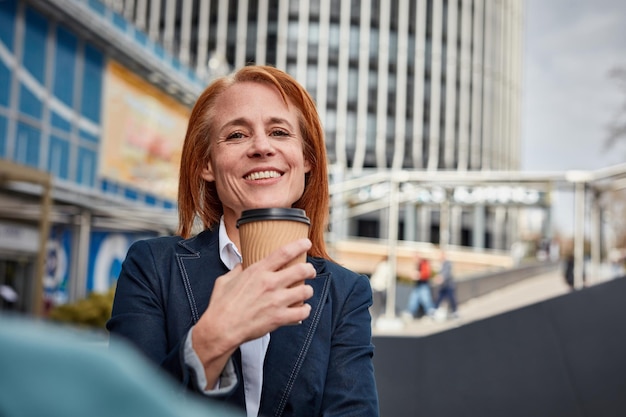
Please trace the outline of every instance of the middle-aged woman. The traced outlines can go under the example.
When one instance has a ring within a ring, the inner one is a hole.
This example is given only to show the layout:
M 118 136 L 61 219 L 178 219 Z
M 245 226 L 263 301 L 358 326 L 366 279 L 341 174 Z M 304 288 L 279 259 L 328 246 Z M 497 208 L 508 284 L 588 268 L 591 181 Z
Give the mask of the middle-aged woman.
M 378 403 L 372 359 L 373 351 L 369 310 L 373 298 L 367 277 L 353 273 L 329 260 L 323 238 L 327 225 L 329 197 L 326 154 L 321 124 L 312 97 L 289 74 L 269 66 L 247 66 L 230 76 L 216 80 L 201 94 L 192 111 L 182 152 L 178 195 L 180 236 L 162 237 L 135 242 L 130 248 L 118 280 L 112 316 L 107 325 L 112 334 L 128 339 L 189 389 L 245 408 L 248 416 L 379 416 Z M 267 207 L 294 207 L 304 209 L 311 220 L 310 237 L 287 244 L 260 261 L 242 270 L 237 222 L 243 210 Z M 308 262 L 282 267 L 306 251 Z M 194 236 L 192 230 L 200 222 L 204 230 Z M 305 278 L 306 285 L 290 286 Z

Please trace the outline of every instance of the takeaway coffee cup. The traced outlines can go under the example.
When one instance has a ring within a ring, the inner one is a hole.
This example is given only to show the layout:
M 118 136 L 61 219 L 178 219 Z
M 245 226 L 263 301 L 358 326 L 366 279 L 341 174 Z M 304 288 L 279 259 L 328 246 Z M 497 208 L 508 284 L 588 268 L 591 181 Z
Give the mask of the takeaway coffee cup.
M 242 215 L 236 223 L 239 230 L 243 269 L 265 257 L 278 248 L 297 239 L 308 237 L 310 221 L 304 210 L 293 208 L 264 208 L 243 211 Z M 306 262 L 306 252 L 300 257 L 285 266 L 301 262 Z

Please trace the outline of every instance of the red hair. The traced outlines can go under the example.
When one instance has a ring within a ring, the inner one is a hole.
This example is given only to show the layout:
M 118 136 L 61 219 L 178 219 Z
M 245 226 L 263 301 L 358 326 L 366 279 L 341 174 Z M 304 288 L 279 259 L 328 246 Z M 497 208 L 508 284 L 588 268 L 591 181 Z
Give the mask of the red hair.
M 312 245 L 309 255 L 330 259 L 325 246 L 324 233 L 328 223 L 329 201 L 329 192 L 326 151 L 323 129 L 313 100 L 307 91 L 292 77 L 286 73 L 271 66 L 245 66 L 232 75 L 217 79 L 207 87 L 197 100 L 191 113 L 182 150 L 178 194 L 179 225 L 178 232 L 183 238 L 190 238 L 195 221 L 199 219 L 205 229 L 211 229 L 217 225 L 224 211 L 214 183 L 205 181 L 201 176 L 203 169 L 208 165 L 212 133 L 212 124 L 218 98 L 229 87 L 240 82 L 254 82 L 268 84 L 276 88 L 281 95 L 286 104 L 292 104 L 297 108 L 299 115 L 300 130 L 303 137 L 304 158 L 311 164 L 311 170 L 306 175 L 303 195 L 294 203 L 292 207 L 304 209 L 311 220 L 309 235 Z

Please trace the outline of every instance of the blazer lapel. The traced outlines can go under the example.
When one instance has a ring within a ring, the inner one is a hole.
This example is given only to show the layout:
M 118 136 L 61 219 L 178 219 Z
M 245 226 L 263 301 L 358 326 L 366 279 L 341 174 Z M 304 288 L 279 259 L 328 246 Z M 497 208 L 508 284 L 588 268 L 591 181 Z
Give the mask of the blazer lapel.
M 300 324 L 289 326 L 282 326 L 271 333 L 270 340 L 264 363 L 264 380 L 260 408 L 260 415 L 280 415 L 290 395 L 294 382 L 297 377 L 319 323 L 322 311 L 328 297 L 330 278 L 328 273 L 319 273 L 314 280 L 307 280 L 307 284 L 313 286 L 314 294 L 312 298 L 306 301 L 312 306 L 310 316 Z
M 193 238 L 179 242 L 180 247 L 185 248 L 177 253 L 177 260 L 186 299 L 188 300 L 192 317 L 192 323 L 196 323 L 207 307 L 216 279 L 220 276 L 226 274 L 228 270 L 219 257 L 218 229 L 214 231 L 205 231 Z

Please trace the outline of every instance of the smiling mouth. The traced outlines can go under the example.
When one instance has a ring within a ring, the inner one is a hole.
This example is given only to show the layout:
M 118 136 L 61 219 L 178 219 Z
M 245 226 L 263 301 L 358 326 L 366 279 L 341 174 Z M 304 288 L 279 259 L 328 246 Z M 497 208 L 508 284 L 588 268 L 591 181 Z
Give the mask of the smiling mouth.
M 274 178 L 280 177 L 282 175 L 280 172 L 274 171 L 259 171 L 261 172 L 256 172 L 249 174 L 244 177 L 245 180 L 258 180 Z

